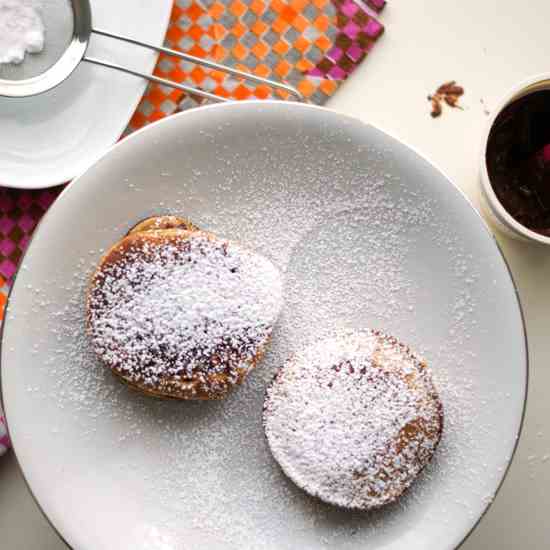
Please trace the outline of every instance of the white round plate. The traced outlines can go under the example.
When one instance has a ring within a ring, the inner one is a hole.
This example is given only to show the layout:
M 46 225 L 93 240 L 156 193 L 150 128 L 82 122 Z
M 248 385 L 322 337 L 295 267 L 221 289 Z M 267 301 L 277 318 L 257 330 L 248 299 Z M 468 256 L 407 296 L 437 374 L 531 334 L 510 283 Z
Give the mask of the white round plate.
M 64 183 L 85 170 L 102 155 L 122 134 L 135 110 L 147 85 L 146 80 L 82 62 L 69 78 L 51 91 L 28 98 L 0 98 L 0 185 L 18 188 L 44 188 Z M 172 0 L 139 1 L 133 0 L 90 0 L 94 27 L 161 45 L 165 34 L 173 4 Z M 154 52 L 93 34 L 88 51 L 88 56 L 107 60 L 142 71 L 152 72 L 158 55 Z M 47 20 L 45 51 L 39 56 L 48 55 L 49 50 L 62 51 L 57 35 L 69 37 L 72 31 L 72 23 L 55 19 L 57 11 L 46 10 L 51 20 Z M 45 0 L 51 4 L 58 5 L 60 14 L 65 15 L 68 9 L 63 9 L 63 0 Z M 31 57 L 25 63 L 38 61 Z
M 527 386 L 527 354 L 522 317 L 513 282 L 491 234 L 468 201 L 439 171 L 412 150 L 373 127 L 325 109 L 289 103 L 249 102 L 195 109 L 152 125 L 118 144 L 66 190 L 49 211 L 31 243 L 10 297 L 2 347 L 3 397 L 15 450 L 29 485 L 48 518 L 70 545 L 77 549 L 310 550 L 333 549 L 438 550 L 454 548 L 468 535 L 495 495 L 513 455 L 522 420 Z M 285 274 L 285 306 L 266 360 L 230 398 L 218 403 L 163 402 L 136 395 L 121 384 L 91 356 L 84 329 L 84 302 L 87 282 L 102 253 L 136 222 L 153 213 L 181 213 L 200 226 L 240 242 L 270 257 Z M 344 327 L 376 327 L 395 335 L 424 355 L 431 366 L 445 409 L 445 434 L 434 460 L 406 496 L 396 504 L 371 514 L 351 513 L 320 504 L 288 481 L 270 456 L 262 431 L 261 412 L 265 387 L 277 367 L 292 352 L 320 334 Z

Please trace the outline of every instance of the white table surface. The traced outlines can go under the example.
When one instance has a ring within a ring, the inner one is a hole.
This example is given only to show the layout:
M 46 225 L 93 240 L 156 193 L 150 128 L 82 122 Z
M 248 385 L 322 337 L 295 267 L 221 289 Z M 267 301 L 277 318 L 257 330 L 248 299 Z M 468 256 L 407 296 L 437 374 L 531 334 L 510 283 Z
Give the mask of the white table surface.
M 489 109 L 512 87 L 528 76 L 550 70 L 550 1 L 531 0 L 522 4 L 511 0 L 391 0 L 382 18 L 388 31 L 368 59 L 331 102 L 330 107 L 376 125 L 416 148 L 438 166 L 477 203 L 477 184 L 479 144 L 487 117 L 480 99 L 484 100 Z M 508 476 L 495 502 L 477 529 L 463 546 L 463 550 L 508 549 L 545 549 L 550 547 L 550 447 L 550 400 L 547 396 L 550 385 L 550 339 L 548 333 L 550 310 L 550 248 L 516 242 L 499 235 L 499 240 L 513 272 L 525 311 L 530 351 L 530 390 L 525 424 L 519 448 Z M 8 550 L 59 550 L 65 547 L 43 517 L 28 493 L 12 454 L 0 458 L 0 548 Z M 426 95 L 444 81 L 455 78 L 467 91 L 463 99 L 464 111 L 445 111 L 441 119 L 431 120 Z

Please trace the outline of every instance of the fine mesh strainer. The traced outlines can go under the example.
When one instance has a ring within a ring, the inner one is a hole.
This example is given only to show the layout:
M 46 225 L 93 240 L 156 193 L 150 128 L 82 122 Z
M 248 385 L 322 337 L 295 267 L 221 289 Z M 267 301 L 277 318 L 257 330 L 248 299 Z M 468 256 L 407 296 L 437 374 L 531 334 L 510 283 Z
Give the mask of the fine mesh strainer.
M 25 97 L 39 94 L 54 88 L 68 78 L 80 63 L 84 61 L 137 76 L 153 82 L 181 90 L 190 94 L 215 101 L 228 101 L 225 98 L 201 89 L 148 74 L 107 61 L 86 56 L 88 44 L 93 33 L 149 49 L 230 74 L 233 76 L 281 90 L 290 94 L 300 101 L 304 100 L 302 94 L 292 86 L 244 72 L 233 68 L 177 51 L 142 42 L 135 39 L 92 27 L 92 12 L 89 0 L 45 0 L 42 10 L 48 38 L 47 50 L 40 55 L 27 55 L 23 64 L 16 66 L 0 66 L 0 96 L 11 97 Z

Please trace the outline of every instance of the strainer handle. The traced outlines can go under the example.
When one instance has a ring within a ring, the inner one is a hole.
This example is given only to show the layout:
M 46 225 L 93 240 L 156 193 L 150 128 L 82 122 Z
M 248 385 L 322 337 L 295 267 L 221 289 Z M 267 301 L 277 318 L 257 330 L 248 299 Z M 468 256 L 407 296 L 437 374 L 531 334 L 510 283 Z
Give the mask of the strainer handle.
M 156 76 L 131 69 L 127 67 L 113 63 L 90 57 L 84 57 L 83 61 L 98 65 L 112 69 L 143 78 L 151 82 L 174 88 L 188 93 L 218 102 L 226 102 L 230 100 L 227 98 L 210 93 L 200 89 Z
M 304 97 L 295 87 L 269 79 L 251 74 L 240 70 L 189 54 L 160 46 L 157 46 L 125 36 L 98 29 L 92 29 L 93 33 L 129 43 L 184 60 L 216 70 L 253 82 L 266 85 L 272 88 L 283 90 L 292 95 L 300 101 L 305 101 Z M 228 101 L 227 98 L 190 86 L 138 71 L 110 62 L 90 57 L 83 57 L 85 61 L 144 78 L 146 80 L 184 91 L 190 94 L 206 98 L 215 101 Z

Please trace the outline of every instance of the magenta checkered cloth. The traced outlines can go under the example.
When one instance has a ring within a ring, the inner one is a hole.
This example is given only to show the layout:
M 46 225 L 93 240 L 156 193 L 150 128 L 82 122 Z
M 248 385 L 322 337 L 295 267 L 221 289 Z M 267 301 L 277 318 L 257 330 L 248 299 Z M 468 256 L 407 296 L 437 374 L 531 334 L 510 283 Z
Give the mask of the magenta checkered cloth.
M 5 419 L 0 408 L 0 455 L 4 454 L 10 446 L 10 443 L 5 424 Z

